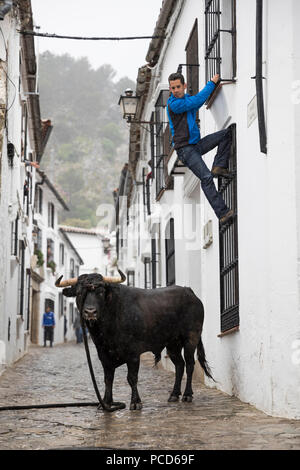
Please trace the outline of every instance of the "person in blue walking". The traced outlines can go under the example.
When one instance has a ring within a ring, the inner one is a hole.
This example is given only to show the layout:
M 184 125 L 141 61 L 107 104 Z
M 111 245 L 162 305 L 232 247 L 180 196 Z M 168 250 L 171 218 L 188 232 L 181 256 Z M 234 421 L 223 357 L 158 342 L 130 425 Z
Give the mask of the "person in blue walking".
M 44 329 L 44 347 L 46 347 L 46 341 L 49 340 L 50 342 L 50 347 L 54 346 L 53 345 L 55 322 L 54 312 L 52 312 L 50 307 L 46 307 L 46 311 L 43 315 L 43 321 L 42 326 Z
M 221 176 L 227 178 L 231 178 L 232 174 L 228 171 L 228 165 L 232 140 L 231 128 L 229 128 L 216 132 L 201 138 L 200 131 L 196 121 L 196 115 L 199 108 L 203 105 L 214 89 L 219 80 L 219 75 L 217 74 L 212 78 L 200 92 L 192 96 L 186 93 L 187 86 L 184 77 L 181 73 L 176 72 L 169 75 L 169 89 L 171 93 L 167 103 L 167 112 L 173 139 L 173 144 L 179 159 L 201 180 L 201 187 L 208 201 L 213 209 L 221 224 L 228 222 L 234 215 L 233 210 L 229 209 L 225 203 L 221 195 L 217 190 L 214 183 L 213 178 Z M 218 146 L 211 172 L 202 158 L 203 155 Z

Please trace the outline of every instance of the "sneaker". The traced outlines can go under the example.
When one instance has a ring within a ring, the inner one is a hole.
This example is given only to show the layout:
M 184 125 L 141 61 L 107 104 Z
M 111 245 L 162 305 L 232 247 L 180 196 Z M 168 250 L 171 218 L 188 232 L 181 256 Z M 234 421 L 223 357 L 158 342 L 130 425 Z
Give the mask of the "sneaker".
M 232 178 L 233 175 L 228 169 L 221 167 L 216 166 L 212 168 L 211 172 L 213 176 L 213 177 L 217 177 L 221 176 L 225 178 Z
M 219 219 L 221 225 L 225 224 L 227 222 L 232 218 L 234 214 L 233 210 L 229 210 L 224 216 Z

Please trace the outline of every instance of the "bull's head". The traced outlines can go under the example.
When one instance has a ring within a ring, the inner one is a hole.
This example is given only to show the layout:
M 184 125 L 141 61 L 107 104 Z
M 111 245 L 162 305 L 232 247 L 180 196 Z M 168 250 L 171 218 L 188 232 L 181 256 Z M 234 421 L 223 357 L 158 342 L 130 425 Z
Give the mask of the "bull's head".
M 55 283 L 56 287 L 62 287 L 63 289 L 62 294 L 68 297 L 76 297 L 76 302 L 78 309 L 81 313 L 84 320 L 88 321 L 91 326 L 96 320 L 100 319 L 101 314 L 110 293 L 110 285 L 121 283 L 126 280 L 126 276 L 118 269 L 120 277 L 105 277 L 99 274 L 85 274 L 73 279 L 62 281 L 62 275 Z

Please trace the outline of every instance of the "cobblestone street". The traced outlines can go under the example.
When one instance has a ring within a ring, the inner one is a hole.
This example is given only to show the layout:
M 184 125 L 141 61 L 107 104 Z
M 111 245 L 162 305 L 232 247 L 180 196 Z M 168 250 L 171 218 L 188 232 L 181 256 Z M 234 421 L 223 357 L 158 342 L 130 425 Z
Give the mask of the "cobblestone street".
M 126 402 L 126 409 L 113 413 L 106 413 L 93 407 L 40 409 L 0 412 L 0 450 L 84 448 L 175 450 L 230 449 L 300 449 L 300 421 L 270 417 L 252 407 L 215 389 L 206 388 L 198 382 L 194 383 L 194 403 L 168 403 L 167 399 L 173 385 L 174 375 L 159 368 L 152 368 L 152 360 L 148 355 L 141 365 L 139 377 L 139 390 L 143 403 L 143 409 L 139 411 L 129 411 L 130 389 L 126 379 L 127 370 L 125 365 L 117 370 L 114 388 L 114 399 Z M 78 401 L 96 401 L 95 395 L 89 373 L 83 344 L 67 343 L 51 348 L 32 347 L 27 355 L 10 368 L 5 371 L 0 378 L 0 406 L 11 405 L 22 405 Z M 97 358 L 93 344 L 89 344 L 100 391 L 103 396 L 102 368 Z

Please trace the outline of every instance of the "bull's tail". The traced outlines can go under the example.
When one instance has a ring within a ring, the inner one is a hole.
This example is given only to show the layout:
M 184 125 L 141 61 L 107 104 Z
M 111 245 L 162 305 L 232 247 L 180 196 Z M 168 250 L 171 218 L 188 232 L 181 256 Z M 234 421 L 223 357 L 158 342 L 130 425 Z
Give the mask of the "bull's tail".
M 207 377 L 211 378 L 214 382 L 215 381 L 212 375 L 212 373 L 208 364 L 206 360 L 204 348 L 201 337 L 197 346 L 197 353 L 199 362 L 205 373 Z

